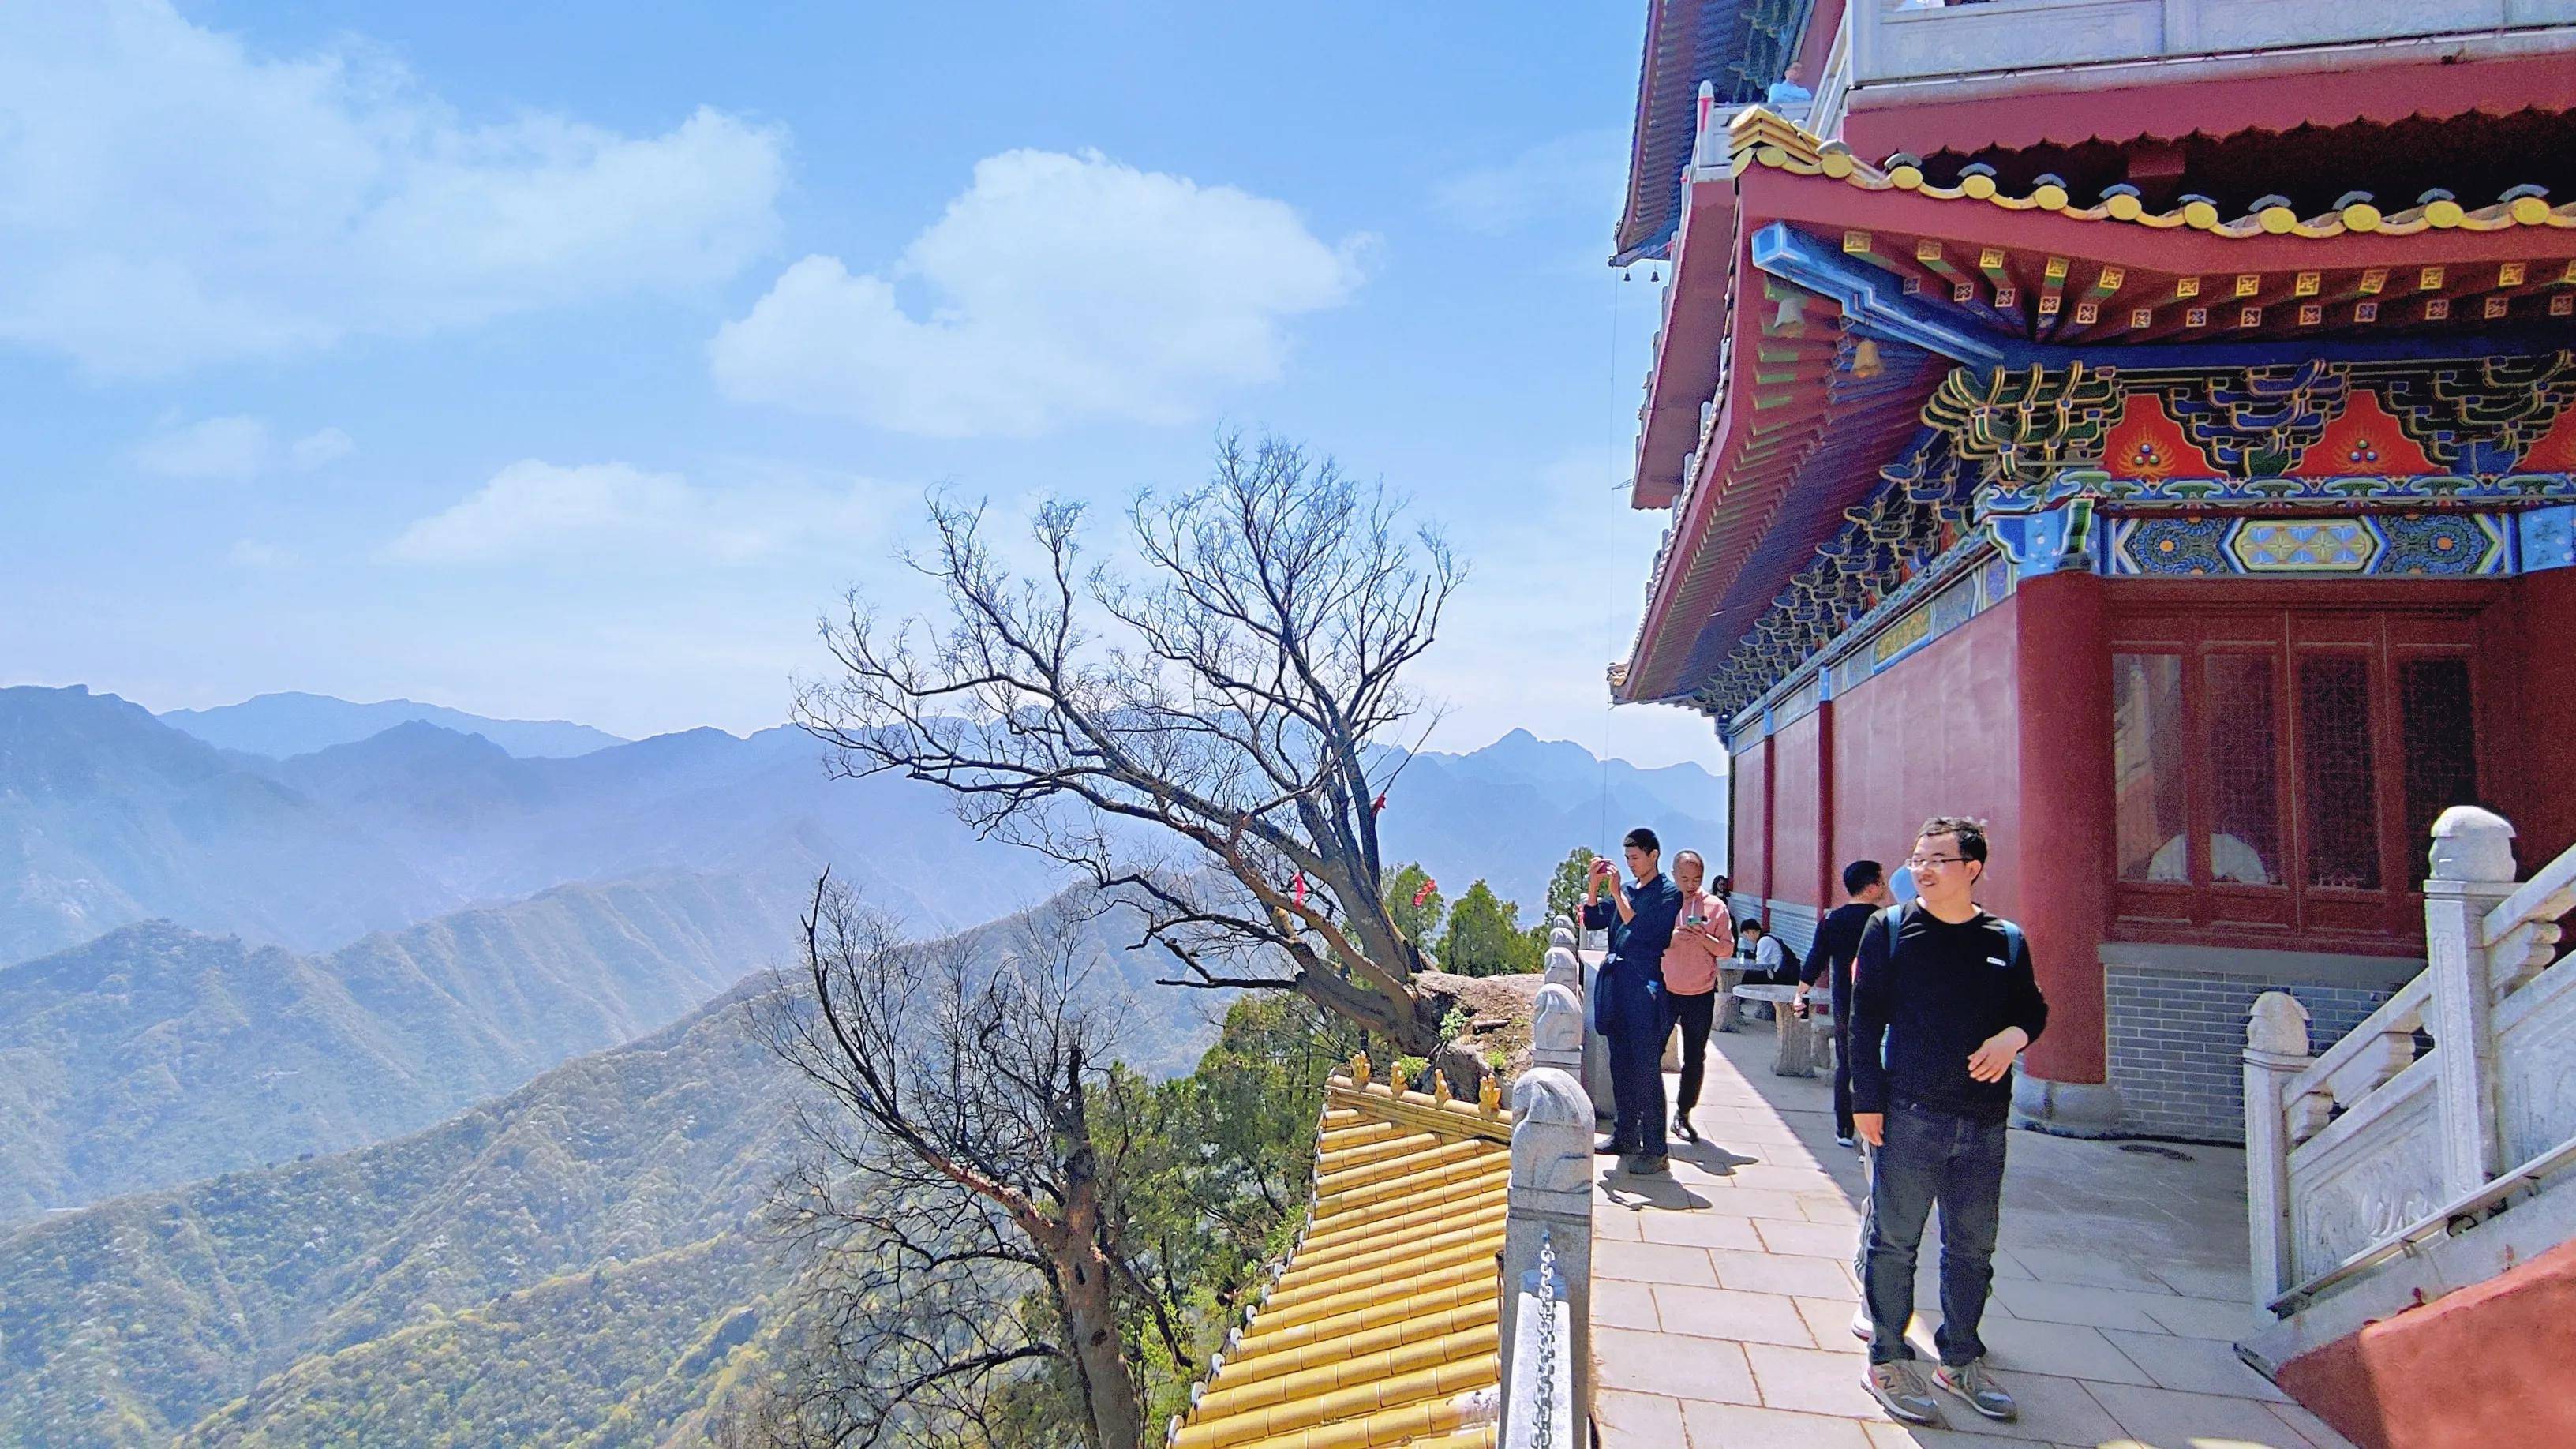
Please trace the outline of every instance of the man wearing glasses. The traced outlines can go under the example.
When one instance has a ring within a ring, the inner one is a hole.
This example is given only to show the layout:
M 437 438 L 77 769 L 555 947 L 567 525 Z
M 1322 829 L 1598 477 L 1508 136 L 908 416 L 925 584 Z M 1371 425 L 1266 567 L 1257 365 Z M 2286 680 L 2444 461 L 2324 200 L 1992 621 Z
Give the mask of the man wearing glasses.
M 1937 816 L 1923 825 L 1908 865 L 1920 890 L 1916 902 L 1877 913 L 1864 933 L 1856 961 L 1849 1037 L 1855 1129 L 1873 1150 L 1864 1289 L 1872 1330 L 1866 1387 L 1896 1418 L 1933 1425 L 1941 1419 L 1903 1334 L 1913 1312 L 1917 1252 L 1933 1205 L 1941 1208 L 1940 1287 L 1943 1321 L 1935 1335 L 1940 1362 L 1932 1381 L 1990 1419 L 2011 1420 L 2018 1407 L 1988 1372 L 1977 1330 L 1988 1296 L 1998 1229 L 2013 1064 L 2046 1025 L 2047 1012 L 2020 928 L 1983 911 L 1973 900 L 1989 854 L 1982 821 Z

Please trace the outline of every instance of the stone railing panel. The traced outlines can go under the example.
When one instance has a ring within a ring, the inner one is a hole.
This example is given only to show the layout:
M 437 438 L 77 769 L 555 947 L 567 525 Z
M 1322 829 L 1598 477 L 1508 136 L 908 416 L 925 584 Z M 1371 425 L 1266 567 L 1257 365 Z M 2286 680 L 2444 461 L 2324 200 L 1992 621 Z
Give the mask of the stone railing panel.
M 2506 1000 L 2496 1011 L 2499 1124 L 2505 1164 L 2509 1166 L 2528 1162 L 2576 1136 L 2576 962 L 2558 964 Z
M 2321 1273 L 2430 1213 L 2445 1198 L 2437 1077 L 2427 1064 L 2411 1071 L 2377 1095 L 2362 1109 L 2346 1114 L 2290 1155 L 2290 1262 L 2293 1282 Z

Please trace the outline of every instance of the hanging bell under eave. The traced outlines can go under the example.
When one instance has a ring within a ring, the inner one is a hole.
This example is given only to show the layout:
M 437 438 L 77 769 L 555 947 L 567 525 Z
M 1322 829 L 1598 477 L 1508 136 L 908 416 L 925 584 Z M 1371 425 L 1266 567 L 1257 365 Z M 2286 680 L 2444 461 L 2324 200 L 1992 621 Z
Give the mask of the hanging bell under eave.
M 1884 366 L 1878 344 L 1874 338 L 1862 337 L 1855 345 L 1851 367 L 1852 375 L 1862 378 L 1873 378 L 1883 374 Z

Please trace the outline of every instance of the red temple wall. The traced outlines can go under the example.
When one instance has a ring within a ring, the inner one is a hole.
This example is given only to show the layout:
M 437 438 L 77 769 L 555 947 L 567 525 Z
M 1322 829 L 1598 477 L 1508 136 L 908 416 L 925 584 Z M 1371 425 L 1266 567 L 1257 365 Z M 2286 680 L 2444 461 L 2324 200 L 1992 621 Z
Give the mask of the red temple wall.
M 1918 826 L 1935 813 L 1982 817 L 1989 822 L 1992 884 L 1980 892 L 1984 903 L 2001 914 L 2016 915 L 2020 901 L 2016 854 L 2019 772 L 2015 743 L 2019 697 L 2015 671 L 2017 599 L 2009 599 L 1833 701 L 1832 830 L 1825 843 L 1832 871 L 1853 858 L 1877 858 L 1892 871 L 1910 853 Z M 1783 795 L 1783 813 L 1799 807 Z
M 1772 898 L 1810 906 L 1824 905 L 1817 892 L 1823 837 L 1821 746 L 1823 742 L 1823 714 L 1817 711 L 1776 730 L 1771 741 L 1775 814 L 1771 840 Z
M 1770 758 L 1766 741 L 1756 739 L 1737 748 L 1730 757 L 1731 827 L 1729 843 L 1729 870 L 1738 892 L 1758 896 L 1765 893 L 1771 824 L 1767 803 Z

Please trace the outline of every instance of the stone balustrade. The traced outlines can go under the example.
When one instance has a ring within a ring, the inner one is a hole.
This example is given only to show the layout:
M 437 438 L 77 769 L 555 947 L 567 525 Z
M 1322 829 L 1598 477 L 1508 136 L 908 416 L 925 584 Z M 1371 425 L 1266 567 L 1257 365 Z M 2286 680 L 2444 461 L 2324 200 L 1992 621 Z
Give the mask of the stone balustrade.
M 1591 1394 L 1591 1288 L 1594 1106 L 1582 1082 L 1586 1034 L 1582 970 L 1572 923 L 1555 922 L 1533 1017 L 1532 1065 L 1512 1087 L 1511 1153 L 1504 1242 L 1500 1260 L 1501 1442 L 1517 1449 L 1571 1449 L 1586 1442 Z
M 2576 1144 L 2576 964 L 2557 960 L 2558 919 L 2576 908 L 2576 849 L 2558 857 L 2526 882 L 2515 880 L 2511 825 L 2485 809 L 2453 807 L 2434 824 L 2425 899 L 2428 967 L 2329 1051 L 2311 1055 L 2305 1010 L 2285 992 L 2266 992 L 2251 1008 L 2244 1062 L 2252 1268 L 2257 1295 L 2285 1316 L 2359 1275 L 2400 1246 L 2475 1220 L 2564 1166 Z

